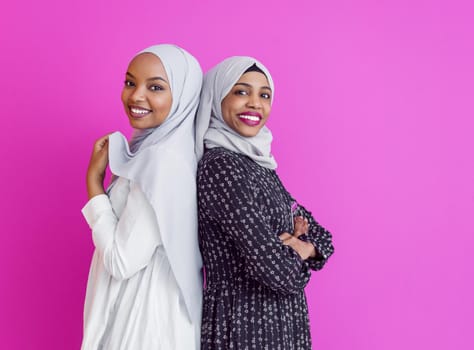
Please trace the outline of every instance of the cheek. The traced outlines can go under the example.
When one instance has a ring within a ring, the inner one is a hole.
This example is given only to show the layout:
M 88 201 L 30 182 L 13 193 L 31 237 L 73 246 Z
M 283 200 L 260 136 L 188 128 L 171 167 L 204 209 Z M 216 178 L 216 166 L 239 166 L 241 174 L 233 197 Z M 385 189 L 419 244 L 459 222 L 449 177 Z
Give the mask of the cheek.
M 224 101 L 221 106 L 222 113 L 227 115 L 227 117 L 231 117 L 229 116 L 233 114 L 233 112 L 239 109 L 239 100 L 233 96 L 228 96 Z
M 171 109 L 172 105 L 172 101 L 171 98 L 170 98 L 163 96 L 160 98 L 156 98 L 153 103 L 154 103 L 155 110 L 156 109 L 161 113 L 168 114 Z
M 172 105 L 172 98 L 171 96 L 167 96 L 166 101 L 165 100 L 163 108 L 165 109 L 167 114 L 171 111 Z
M 124 104 L 126 104 L 128 99 L 129 93 L 128 94 L 127 90 L 123 89 L 121 95 L 121 99 Z
M 225 101 L 221 104 L 221 110 L 222 116 L 224 120 L 227 120 L 230 113 L 229 111 L 228 104 L 228 103 L 229 102 Z
M 231 124 L 232 120 L 232 111 L 227 105 L 225 109 L 224 107 L 222 110 L 222 116 L 225 122 L 229 125 Z
M 265 105 L 264 110 L 265 116 L 267 119 L 270 114 L 271 110 L 271 106 L 269 103 Z

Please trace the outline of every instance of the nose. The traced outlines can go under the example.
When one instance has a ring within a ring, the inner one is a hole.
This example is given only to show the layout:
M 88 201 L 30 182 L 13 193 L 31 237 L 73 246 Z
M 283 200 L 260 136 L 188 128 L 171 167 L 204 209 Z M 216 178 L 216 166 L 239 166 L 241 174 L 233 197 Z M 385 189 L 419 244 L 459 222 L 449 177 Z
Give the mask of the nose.
M 131 103 L 132 102 L 141 102 L 145 100 L 145 98 L 144 89 L 140 87 L 137 86 L 133 91 L 133 92 L 130 96 Z
M 260 96 L 257 94 L 250 94 L 247 101 L 247 105 L 249 108 L 260 109 L 262 106 L 261 99 L 260 101 Z

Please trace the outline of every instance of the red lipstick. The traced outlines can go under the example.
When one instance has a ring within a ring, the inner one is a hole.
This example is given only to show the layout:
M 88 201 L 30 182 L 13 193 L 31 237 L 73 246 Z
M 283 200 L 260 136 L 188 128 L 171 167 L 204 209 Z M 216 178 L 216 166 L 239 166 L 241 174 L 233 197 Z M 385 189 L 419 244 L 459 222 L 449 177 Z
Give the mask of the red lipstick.
M 238 114 L 239 120 L 245 124 L 249 126 L 255 126 L 259 125 L 262 118 L 261 114 L 257 112 L 249 111 L 247 111 L 242 113 Z

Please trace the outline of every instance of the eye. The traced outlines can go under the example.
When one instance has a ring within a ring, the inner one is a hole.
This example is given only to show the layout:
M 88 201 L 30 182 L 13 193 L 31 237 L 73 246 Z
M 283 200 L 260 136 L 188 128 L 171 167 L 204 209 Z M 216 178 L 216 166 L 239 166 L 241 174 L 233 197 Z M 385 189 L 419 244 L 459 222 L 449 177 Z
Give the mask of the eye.
M 162 86 L 158 85 L 152 85 L 151 87 L 150 85 L 150 90 L 153 91 L 161 91 L 165 89 Z
M 241 90 L 239 89 L 234 91 L 235 95 L 240 95 L 244 96 L 249 94 L 248 93 L 246 90 Z
M 132 87 L 136 85 L 132 82 L 133 81 L 128 80 L 126 80 L 125 79 L 124 84 L 126 87 Z
M 268 93 L 263 93 L 262 92 L 261 97 L 265 99 L 270 99 L 271 97 L 272 96 Z

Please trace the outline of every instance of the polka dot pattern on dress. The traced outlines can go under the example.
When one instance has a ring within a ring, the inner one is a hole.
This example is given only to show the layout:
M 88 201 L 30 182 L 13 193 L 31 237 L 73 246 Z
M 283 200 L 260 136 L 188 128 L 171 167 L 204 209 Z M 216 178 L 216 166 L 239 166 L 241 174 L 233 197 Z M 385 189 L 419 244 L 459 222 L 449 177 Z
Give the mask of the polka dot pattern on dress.
M 317 223 L 306 209 L 299 205 L 294 209 L 295 201 L 283 186 L 275 171 L 260 166 L 249 158 L 222 148 L 213 148 L 205 153 L 199 164 L 198 173 L 199 241 L 206 271 L 201 342 L 202 350 L 252 349 L 259 350 L 311 350 L 311 342 L 307 305 L 304 290 L 310 278 L 310 271 L 321 269 L 334 250 L 332 245 L 331 234 Z M 312 243 L 319 253 L 317 258 L 303 261 L 291 247 L 283 245 L 278 236 L 284 232 L 292 232 L 293 219 L 292 211 L 309 219 L 309 231 L 304 239 Z

